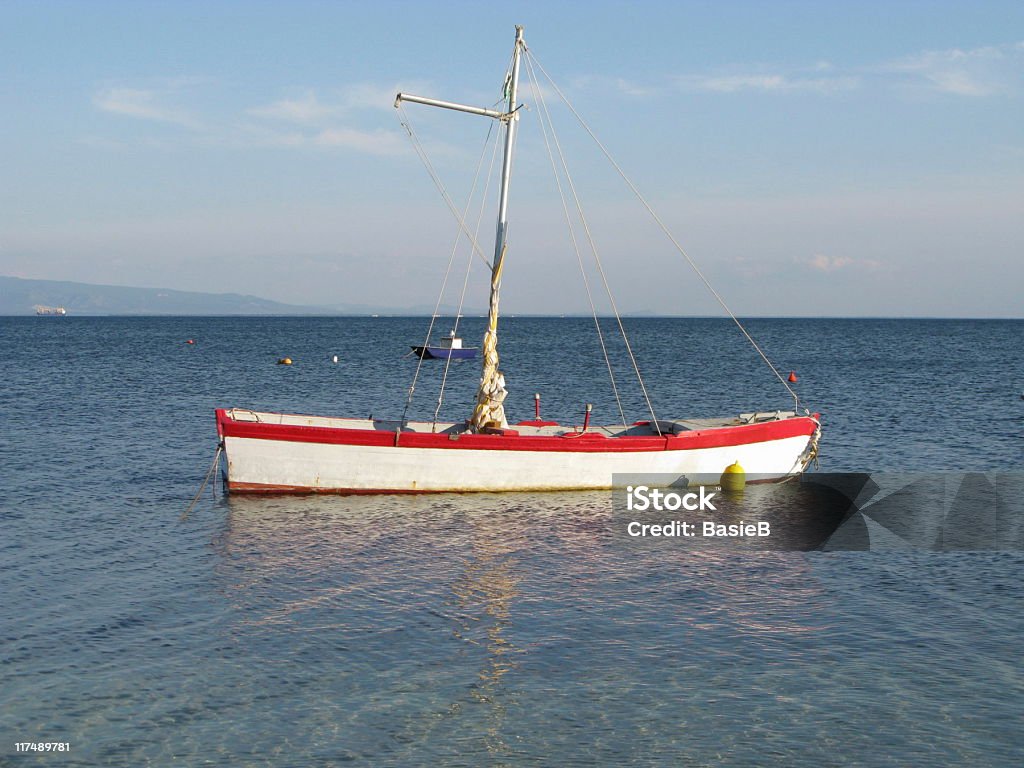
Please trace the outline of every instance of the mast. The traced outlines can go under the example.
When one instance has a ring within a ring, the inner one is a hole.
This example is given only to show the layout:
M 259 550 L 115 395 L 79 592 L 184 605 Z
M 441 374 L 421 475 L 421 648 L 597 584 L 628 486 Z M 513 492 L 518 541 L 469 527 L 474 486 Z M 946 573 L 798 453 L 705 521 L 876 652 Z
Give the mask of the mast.
M 523 26 L 516 26 L 516 38 L 508 90 L 507 112 L 501 119 L 505 123 L 506 131 L 499 199 L 498 217 L 493 272 L 500 273 L 500 266 L 503 259 L 506 236 L 508 193 L 516 125 L 518 121 L 516 106 L 521 49 L 523 45 Z
M 505 126 L 505 141 L 499 198 L 494 254 L 492 270 L 487 327 L 482 344 L 483 357 L 482 370 L 476 405 L 471 420 L 471 427 L 476 431 L 491 426 L 503 428 L 509 426 L 502 406 L 507 395 L 503 373 L 498 369 L 497 334 L 500 286 L 507 241 L 507 215 L 508 195 L 516 126 L 518 119 L 516 109 L 520 56 L 523 45 L 523 26 L 516 26 L 516 40 L 508 86 L 507 114 L 501 119 Z
M 498 369 L 497 330 L 499 314 L 499 295 L 503 264 L 507 243 L 507 216 L 508 194 L 515 136 L 518 117 L 516 106 L 521 53 L 525 48 L 522 26 L 517 26 L 512 63 L 507 81 L 507 110 L 502 112 L 400 93 L 396 95 L 395 106 L 407 101 L 490 117 L 500 120 L 505 126 L 505 140 L 499 197 L 494 256 L 492 266 L 488 321 L 482 345 L 483 351 L 482 372 L 474 410 L 470 420 L 471 428 L 476 432 L 488 427 L 508 427 L 502 403 L 507 395 L 503 373 Z

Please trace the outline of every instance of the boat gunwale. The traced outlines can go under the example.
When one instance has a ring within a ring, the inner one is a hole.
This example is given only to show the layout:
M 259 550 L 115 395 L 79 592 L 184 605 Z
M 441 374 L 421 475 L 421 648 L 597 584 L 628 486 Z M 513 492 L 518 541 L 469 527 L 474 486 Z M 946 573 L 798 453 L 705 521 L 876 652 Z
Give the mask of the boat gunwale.
M 235 420 L 226 409 L 216 409 L 217 425 L 220 437 L 340 445 L 394 447 L 409 449 L 481 450 L 590 453 L 649 452 L 667 450 L 691 450 L 768 442 L 796 437 L 812 437 L 820 427 L 819 415 L 793 416 L 776 420 L 687 431 L 678 434 L 628 435 L 612 437 L 590 432 L 569 432 L 559 435 L 521 435 L 513 428 L 492 433 L 424 432 L 351 428 L 344 426 L 319 426 Z M 339 421 L 367 421 L 363 419 L 338 418 Z

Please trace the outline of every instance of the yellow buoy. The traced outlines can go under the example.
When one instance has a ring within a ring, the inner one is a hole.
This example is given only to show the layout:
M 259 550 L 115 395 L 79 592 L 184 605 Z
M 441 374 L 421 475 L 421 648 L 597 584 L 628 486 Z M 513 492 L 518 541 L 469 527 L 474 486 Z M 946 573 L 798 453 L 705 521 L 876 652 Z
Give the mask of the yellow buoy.
M 720 478 L 720 482 L 721 488 L 725 491 L 743 491 L 746 483 L 745 472 L 742 466 L 737 461 L 725 468 Z
M 292 359 L 288 357 L 283 357 L 285 358 L 280 358 L 277 362 L 278 365 L 292 365 Z

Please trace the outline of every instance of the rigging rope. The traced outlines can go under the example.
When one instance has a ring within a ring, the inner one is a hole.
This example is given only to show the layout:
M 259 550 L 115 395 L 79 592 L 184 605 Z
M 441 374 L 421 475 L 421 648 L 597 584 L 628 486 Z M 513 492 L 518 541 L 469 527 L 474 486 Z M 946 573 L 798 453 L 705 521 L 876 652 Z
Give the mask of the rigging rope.
M 569 187 L 576 205 L 578 213 L 604 286 L 614 315 L 652 420 L 651 425 L 660 436 L 661 432 L 647 389 L 645 385 L 627 335 L 612 292 L 601 262 L 595 242 L 583 212 L 581 203 L 574 184 L 552 124 L 552 132 Z M 551 79 L 527 49 L 528 70 L 532 68 L 532 61 L 536 64 L 550 81 Z M 555 85 L 556 92 L 562 95 Z
M 607 367 L 613 392 L 623 425 L 627 424 L 613 370 L 608 353 L 589 282 L 563 189 L 549 141 L 545 121 L 549 124 L 557 146 L 557 136 L 534 69 L 529 55 L 526 59 L 527 69 L 536 98 L 541 107 L 539 114 L 539 121 L 568 228 L 570 237 L 580 269 L 603 356 Z M 559 146 L 559 154 L 562 159 L 566 174 L 569 173 Z
M 475 236 L 478 236 L 484 213 L 495 161 L 499 142 L 495 141 L 493 145 L 491 158 L 484 188 L 480 201 L 480 209 L 476 225 Z M 467 266 L 461 291 L 453 329 L 453 334 L 457 337 L 469 279 L 473 262 L 471 251 L 467 260 Z M 443 398 L 452 358 L 450 354 L 446 359 L 432 425 L 432 432 L 436 431 L 439 413 L 443 403 Z M 484 146 L 486 150 L 486 145 L 490 138 L 494 123 L 492 123 Z M 467 202 L 467 212 L 469 206 Z
M 533 61 L 580 124 L 594 141 L 625 182 L 654 219 L 657 224 L 694 271 L 706 287 L 730 317 L 770 369 L 794 399 L 795 411 L 799 413 L 799 396 L 777 369 L 705 276 L 637 188 L 627 176 L 602 143 L 575 109 L 569 100 L 535 57 L 527 50 L 528 58 Z
M 469 239 L 474 250 L 491 270 L 492 266 L 468 228 L 463 217 L 459 213 L 435 170 L 430 162 L 425 150 L 414 131 L 403 106 L 399 104 L 398 109 L 401 116 L 400 123 L 406 130 L 417 154 L 444 200 L 463 231 Z
M 493 132 L 493 123 L 489 128 L 477 166 L 471 190 L 467 201 L 465 214 L 461 215 L 454 209 L 454 205 L 433 169 L 414 133 L 403 110 L 399 107 L 404 119 L 402 123 L 406 128 L 417 151 L 444 197 L 455 214 L 460 226 L 455 238 L 441 287 L 431 318 L 423 346 L 427 348 L 435 324 L 459 243 L 465 233 L 471 244 L 482 257 L 474 233 L 470 232 L 465 222 L 474 197 L 483 160 L 486 154 L 486 147 Z M 412 382 L 410 385 L 401 421 L 404 425 L 414 394 L 425 354 L 421 354 L 418 359 Z M 473 250 L 469 256 L 471 263 Z M 461 301 L 459 311 L 461 313 Z

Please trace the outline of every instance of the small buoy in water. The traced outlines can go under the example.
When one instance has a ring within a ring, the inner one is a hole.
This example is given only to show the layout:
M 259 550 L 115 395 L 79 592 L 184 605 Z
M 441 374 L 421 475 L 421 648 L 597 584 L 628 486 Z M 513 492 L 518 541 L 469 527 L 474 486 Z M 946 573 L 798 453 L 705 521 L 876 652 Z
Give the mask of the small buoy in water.
M 332 360 L 333 363 L 338 363 L 339 360 L 338 355 L 333 355 Z
M 798 378 L 794 371 L 791 371 L 789 375 L 788 380 L 790 383 L 796 383 L 798 380 Z
M 737 461 L 725 468 L 720 478 L 720 485 L 724 491 L 738 492 L 742 492 L 746 483 L 745 476 L 745 472 L 741 465 Z
M 292 365 L 292 359 L 288 357 L 283 357 L 285 358 L 280 358 L 277 362 L 278 365 Z
M 196 342 L 192 339 L 187 339 L 185 343 L 189 345 L 194 345 L 195 343 Z

